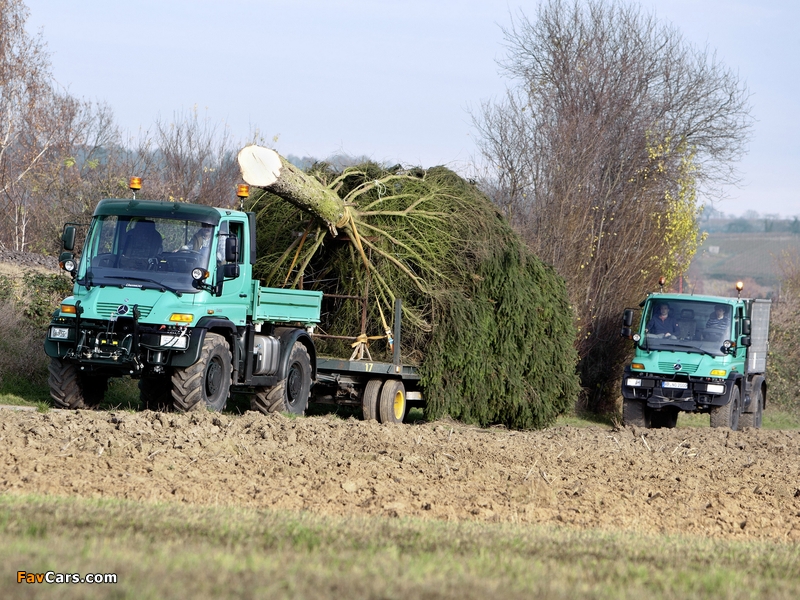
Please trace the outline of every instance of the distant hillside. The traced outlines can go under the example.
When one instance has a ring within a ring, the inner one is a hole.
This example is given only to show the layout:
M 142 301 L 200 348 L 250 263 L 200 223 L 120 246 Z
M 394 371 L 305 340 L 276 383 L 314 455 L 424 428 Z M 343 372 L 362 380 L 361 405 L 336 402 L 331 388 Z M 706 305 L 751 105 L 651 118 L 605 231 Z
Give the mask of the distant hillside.
M 771 231 L 765 231 L 764 223 L 760 222 L 762 227 L 760 231 L 754 227 L 748 232 L 721 232 L 719 228 L 712 228 L 706 240 L 697 253 L 689 270 L 688 279 L 685 284 L 696 293 L 702 293 L 727 296 L 735 294 L 734 286 L 736 281 L 745 281 L 744 295 L 751 297 L 771 297 L 779 295 L 780 268 L 777 262 L 785 252 L 800 252 L 800 235 L 787 231 L 782 227 L 773 227 Z

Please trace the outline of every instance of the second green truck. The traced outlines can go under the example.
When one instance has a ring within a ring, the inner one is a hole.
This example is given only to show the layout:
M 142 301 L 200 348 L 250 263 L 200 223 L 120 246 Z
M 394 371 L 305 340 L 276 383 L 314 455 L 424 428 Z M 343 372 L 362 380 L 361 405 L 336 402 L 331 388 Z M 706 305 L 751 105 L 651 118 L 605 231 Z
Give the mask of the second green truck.
M 767 379 L 766 368 L 771 300 L 668 293 L 651 293 L 641 304 L 641 317 L 637 326 L 633 327 L 634 309 L 624 310 L 622 335 L 634 341 L 634 358 L 625 368 L 622 381 L 623 419 L 624 424 L 645 427 L 675 427 L 680 412 L 709 413 L 711 427 L 725 427 L 735 430 L 746 426 L 760 428 L 767 399 Z

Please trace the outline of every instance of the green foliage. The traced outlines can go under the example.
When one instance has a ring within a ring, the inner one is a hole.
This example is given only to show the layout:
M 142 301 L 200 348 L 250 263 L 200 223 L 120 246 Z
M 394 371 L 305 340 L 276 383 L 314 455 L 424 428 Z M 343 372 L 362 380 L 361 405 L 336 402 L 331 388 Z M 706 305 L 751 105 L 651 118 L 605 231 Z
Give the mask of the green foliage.
M 362 333 L 377 340 L 391 327 L 394 298 L 403 299 L 402 353 L 405 361 L 418 363 L 427 401 L 426 418 L 435 419 L 447 415 L 480 425 L 499 423 L 516 428 L 545 427 L 574 402 L 577 395 L 575 332 L 563 280 L 527 249 L 487 198 L 477 188 L 444 167 L 406 172 L 366 163 L 337 174 L 326 165 L 316 165 L 310 170 L 344 199 L 351 213 L 353 235 L 334 238 L 308 215 L 279 198 L 266 193 L 253 196 L 252 204 L 258 211 L 259 262 L 255 270 L 267 286 L 301 286 L 337 295 L 369 297 L 367 318 L 361 331 L 361 303 L 342 299 L 326 298 L 321 331 L 325 334 L 354 337 Z M 321 342 L 321 352 L 341 356 L 350 356 L 349 341 Z M 388 353 L 372 357 L 376 360 L 389 359 L 387 343 L 374 343 Z
M 28 270 L 23 277 L 23 294 L 25 299 L 24 314 L 35 326 L 40 326 L 43 330 L 47 325 L 54 310 L 61 300 L 72 293 L 72 283 L 70 279 L 61 274 L 46 274 Z
M 45 331 L 51 315 L 60 300 L 71 293 L 71 281 L 62 275 L 25 271 L 20 279 L 0 275 L 0 343 L 0 383 L 4 393 L 18 393 L 27 398 L 35 394 L 48 381 L 47 365 L 49 361 L 43 350 Z
M 646 170 L 650 176 L 650 184 L 654 180 L 663 190 L 663 212 L 658 212 L 653 215 L 656 228 L 663 232 L 663 255 L 657 258 L 659 275 L 666 277 L 667 281 L 674 281 L 680 275 L 686 273 L 693 257 L 707 235 L 699 231 L 699 218 L 702 208 L 698 206 L 696 201 L 697 181 L 697 167 L 695 163 L 695 151 L 688 147 L 684 140 L 676 144 L 670 135 L 663 140 L 656 143 L 648 134 L 648 149 L 649 164 Z M 666 186 L 662 180 L 666 179 L 672 184 Z

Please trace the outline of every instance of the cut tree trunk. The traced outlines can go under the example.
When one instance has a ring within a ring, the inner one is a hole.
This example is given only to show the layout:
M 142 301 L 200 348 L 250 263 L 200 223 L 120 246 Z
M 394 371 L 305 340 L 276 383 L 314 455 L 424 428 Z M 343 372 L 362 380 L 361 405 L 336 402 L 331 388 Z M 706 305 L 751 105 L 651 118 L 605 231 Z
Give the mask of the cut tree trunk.
M 337 227 L 343 227 L 347 218 L 347 211 L 344 203 L 334 191 L 329 189 L 312 176 L 308 175 L 290 163 L 274 150 L 256 145 L 251 145 L 242 149 L 237 156 L 244 181 L 250 185 L 264 189 L 282 198 L 322 220 L 335 237 L 337 233 Z

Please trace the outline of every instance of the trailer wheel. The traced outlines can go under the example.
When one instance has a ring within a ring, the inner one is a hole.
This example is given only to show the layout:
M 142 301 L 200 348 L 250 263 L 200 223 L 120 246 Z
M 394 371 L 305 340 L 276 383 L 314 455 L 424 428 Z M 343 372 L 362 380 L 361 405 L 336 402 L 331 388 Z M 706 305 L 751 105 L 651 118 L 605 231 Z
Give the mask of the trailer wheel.
M 379 408 L 379 420 L 383 423 L 402 423 L 407 409 L 407 403 L 405 389 L 402 381 L 392 379 L 385 382 L 380 393 Z
M 207 333 L 205 337 L 198 361 L 193 365 L 186 368 L 176 368 L 171 376 L 173 408 L 179 412 L 183 412 L 204 407 L 213 411 L 221 411 L 226 404 L 231 382 L 231 356 L 229 347 L 225 339 L 221 334 Z
M 295 342 L 290 354 L 286 378 L 279 381 L 277 385 L 269 388 L 258 388 L 251 400 L 251 408 L 265 414 L 277 412 L 286 412 L 299 415 L 304 414 L 307 407 L 311 388 L 311 377 L 312 373 L 310 357 L 306 348 L 301 342 Z
M 377 379 L 372 379 L 366 384 L 362 397 L 362 408 L 363 420 L 378 420 L 379 409 L 378 407 L 380 390 L 384 380 Z
M 172 403 L 172 393 L 171 395 L 172 382 L 170 376 L 157 376 L 155 377 L 142 377 L 138 384 L 140 392 L 140 400 L 145 409 L 156 411 L 166 411 Z
M 48 381 L 50 389 L 50 393 L 56 407 L 64 409 L 75 409 L 88 408 L 99 404 L 103 399 L 108 386 L 108 378 L 100 376 L 90 376 L 81 374 L 76 365 L 65 362 L 57 358 L 51 358 Z
M 747 413 L 742 413 L 739 420 L 740 427 L 746 427 L 761 428 L 763 415 L 763 396 L 760 386 L 754 393 L 754 395 L 751 401 L 753 408 L 753 412 Z
M 738 429 L 739 425 L 741 410 L 740 394 L 738 386 L 734 386 L 728 403 L 723 406 L 712 407 L 710 414 L 710 427 L 727 427 L 734 431 Z
M 623 424 L 626 426 L 634 426 L 646 428 L 651 428 L 651 410 L 642 401 L 636 400 L 623 399 Z

